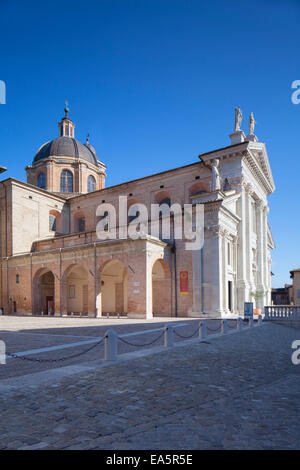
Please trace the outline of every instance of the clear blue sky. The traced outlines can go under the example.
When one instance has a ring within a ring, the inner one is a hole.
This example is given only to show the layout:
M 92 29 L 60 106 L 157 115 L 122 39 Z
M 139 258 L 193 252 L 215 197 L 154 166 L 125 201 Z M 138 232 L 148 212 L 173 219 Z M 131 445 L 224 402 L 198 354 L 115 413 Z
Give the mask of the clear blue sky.
M 230 144 L 228 135 L 233 129 L 234 107 L 240 104 L 245 117 L 243 126 L 246 131 L 248 115 L 253 110 L 257 123 L 256 132 L 260 140 L 266 143 L 277 189 L 270 199 L 270 222 L 276 246 L 273 256 L 274 287 L 289 282 L 289 269 L 300 267 L 299 243 L 300 106 L 291 103 L 291 83 L 300 77 L 299 37 L 300 33 L 300 0 L 288 1 L 144 0 L 52 1 L 46 2 L 0 0 L 0 39 L 1 49 L 0 78 L 7 84 L 7 105 L 0 105 L 0 164 L 9 167 L 3 177 L 12 176 L 25 181 L 24 166 L 29 164 L 40 145 L 58 135 L 57 121 L 62 117 L 65 99 L 70 102 L 70 115 L 76 124 L 76 137 L 84 142 L 87 130 L 100 158 L 108 166 L 107 186 L 197 161 L 197 154 Z

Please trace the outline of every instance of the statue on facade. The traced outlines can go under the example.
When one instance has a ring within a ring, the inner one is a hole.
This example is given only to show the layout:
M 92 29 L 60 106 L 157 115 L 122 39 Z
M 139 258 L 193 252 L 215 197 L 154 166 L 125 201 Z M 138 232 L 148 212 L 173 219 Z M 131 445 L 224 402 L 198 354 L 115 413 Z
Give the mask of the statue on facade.
M 249 135 L 254 135 L 254 130 L 256 122 L 255 121 L 254 116 L 252 111 L 249 117 Z
M 212 167 L 211 186 L 211 191 L 217 191 L 221 189 L 221 183 L 220 176 L 218 168 L 219 164 L 219 160 L 218 159 L 214 159 L 212 163 Z
M 241 121 L 242 123 L 242 112 L 240 108 L 240 107 L 236 108 L 235 109 L 235 119 L 234 132 L 236 132 L 240 131 Z

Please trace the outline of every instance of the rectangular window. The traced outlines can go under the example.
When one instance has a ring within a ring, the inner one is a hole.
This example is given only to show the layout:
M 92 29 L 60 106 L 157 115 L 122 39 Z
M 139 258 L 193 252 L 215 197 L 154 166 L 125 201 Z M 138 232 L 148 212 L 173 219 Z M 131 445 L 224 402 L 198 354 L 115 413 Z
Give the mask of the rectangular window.
M 75 287 L 74 285 L 70 285 L 69 288 L 69 298 L 75 298 Z
M 300 289 L 297 289 L 297 297 L 300 298 Z
M 19 274 L 16 274 L 16 282 L 18 285 L 19 281 Z
M 86 218 L 82 217 L 78 219 L 78 231 L 80 232 L 84 232 L 85 230 L 85 219 Z

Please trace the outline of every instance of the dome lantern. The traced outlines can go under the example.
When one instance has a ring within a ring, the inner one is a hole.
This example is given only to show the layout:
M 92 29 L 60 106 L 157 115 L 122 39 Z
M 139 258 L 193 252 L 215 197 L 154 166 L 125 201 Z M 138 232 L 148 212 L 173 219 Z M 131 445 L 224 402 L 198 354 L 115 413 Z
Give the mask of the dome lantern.
M 74 138 L 75 132 L 74 133 L 75 128 L 75 124 L 72 121 L 68 116 L 69 110 L 69 106 L 67 100 L 65 103 L 65 107 L 64 112 L 65 110 L 65 115 L 62 119 L 58 124 L 60 129 L 59 135 L 62 137 L 69 137 Z

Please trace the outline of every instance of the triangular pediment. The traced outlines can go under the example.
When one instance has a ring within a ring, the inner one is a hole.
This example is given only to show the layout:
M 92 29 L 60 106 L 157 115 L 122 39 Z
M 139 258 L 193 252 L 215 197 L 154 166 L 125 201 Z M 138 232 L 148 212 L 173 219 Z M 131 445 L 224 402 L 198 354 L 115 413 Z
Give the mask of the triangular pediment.
M 270 192 L 273 192 L 275 190 L 275 186 L 273 177 L 268 156 L 265 144 L 261 143 L 251 143 L 248 148 L 249 151 L 265 178 L 269 184 L 270 188 Z

